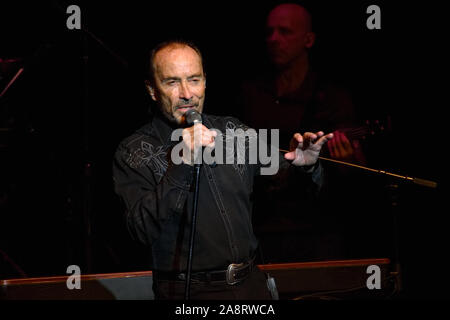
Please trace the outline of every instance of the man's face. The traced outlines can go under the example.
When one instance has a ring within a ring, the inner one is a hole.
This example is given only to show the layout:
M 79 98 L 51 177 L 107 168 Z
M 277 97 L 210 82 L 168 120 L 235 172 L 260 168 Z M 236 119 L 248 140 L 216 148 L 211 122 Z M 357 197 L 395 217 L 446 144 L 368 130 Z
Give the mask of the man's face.
M 310 19 L 309 14 L 302 8 L 296 5 L 285 4 L 277 7 L 271 11 L 267 19 L 266 25 L 267 29 L 267 34 L 266 41 L 269 55 L 273 63 L 277 66 L 284 66 L 288 64 L 298 57 L 307 53 L 306 49 L 312 47 L 314 40 L 314 35 L 310 30 Z
M 161 49 L 156 55 L 154 59 L 154 88 L 151 89 L 152 100 L 157 101 L 162 111 L 169 120 L 178 124 L 184 124 L 184 113 L 191 108 L 193 108 L 202 113 L 205 96 L 206 80 L 203 70 L 201 58 L 196 51 L 188 46 L 180 45 L 175 44 Z

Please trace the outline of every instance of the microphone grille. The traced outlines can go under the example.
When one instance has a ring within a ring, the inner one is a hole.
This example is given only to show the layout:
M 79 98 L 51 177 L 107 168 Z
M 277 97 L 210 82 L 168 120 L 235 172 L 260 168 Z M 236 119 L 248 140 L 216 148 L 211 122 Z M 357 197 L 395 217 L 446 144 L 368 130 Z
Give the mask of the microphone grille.
M 202 123 L 202 117 L 200 113 L 194 109 L 189 109 L 185 114 L 186 124 L 190 126 L 191 126 L 197 123 Z

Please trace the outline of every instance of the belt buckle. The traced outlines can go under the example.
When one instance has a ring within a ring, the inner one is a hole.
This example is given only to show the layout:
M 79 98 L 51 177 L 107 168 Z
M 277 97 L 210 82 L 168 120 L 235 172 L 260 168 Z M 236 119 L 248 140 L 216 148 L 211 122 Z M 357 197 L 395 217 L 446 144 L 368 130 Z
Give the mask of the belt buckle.
M 226 280 L 227 284 L 232 285 L 233 285 L 239 282 L 235 277 L 236 268 L 237 269 L 241 267 L 244 266 L 244 263 L 240 263 L 238 264 L 230 264 L 228 267 L 226 274 Z

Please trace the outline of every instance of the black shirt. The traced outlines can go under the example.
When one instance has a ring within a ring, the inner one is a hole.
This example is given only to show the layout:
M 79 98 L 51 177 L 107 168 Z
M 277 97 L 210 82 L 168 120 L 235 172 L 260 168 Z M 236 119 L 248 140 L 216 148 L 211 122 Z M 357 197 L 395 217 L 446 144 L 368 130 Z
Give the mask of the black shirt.
M 316 132 L 320 130 L 329 133 L 337 129 L 355 126 L 356 118 L 352 102 L 348 92 L 310 69 L 306 75 L 303 84 L 296 90 L 282 96 L 277 96 L 273 78 L 269 76 L 262 77 L 261 79 L 247 82 L 242 85 L 242 96 L 240 102 L 244 121 L 254 128 L 276 128 L 280 129 L 281 146 L 286 148 L 292 135 L 297 132 L 303 133 L 307 131 Z
M 186 164 L 174 165 L 170 159 L 171 149 L 177 142 L 171 142 L 171 133 L 175 128 L 162 117 L 157 115 L 149 123 L 121 142 L 116 152 L 113 165 L 115 189 L 125 204 L 128 229 L 134 238 L 152 247 L 154 270 L 165 271 L 186 271 L 193 197 L 193 167 Z M 203 165 L 201 169 L 199 203 L 192 271 L 225 269 L 229 264 L 247 261 L 253 256 L 258 244 L 251 225 L 253 181 L 256 175 L 260 174 L 261 164 L 249 164 L 247 160 L 245 164 L 231 164 Z M 280 155 L 280 172 L 277 177 L 286 174 L 295 178 L 308 180 L 317 188 L 321 183 L 321 168 L 318 163 L 308 174 L 302 167 L 293 167 Z M 209 128 L 216 128 L 226 135 L 226 129 L 248 129 L 244 124 L 232 117 L 217 117 L 203 114 L 203 123 Z M 279 183 L 287 179 L 278 180 L 275 176 L 271 183 Z

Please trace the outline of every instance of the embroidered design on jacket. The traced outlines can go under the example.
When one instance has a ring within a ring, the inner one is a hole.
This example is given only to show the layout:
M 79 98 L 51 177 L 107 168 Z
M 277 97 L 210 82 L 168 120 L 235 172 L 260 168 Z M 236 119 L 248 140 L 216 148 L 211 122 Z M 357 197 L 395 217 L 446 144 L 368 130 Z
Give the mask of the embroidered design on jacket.
M 237 129 L 241 129 L 245 132 L 249 129 L 247 126 L 240 124 L 236 125 L 233 121 L 227 121 L 225 128 L 225 133 L 223 136 L 224 145 L 226 153 L 224 154 L 229 154 L 234 151 L 234 157 L 233 168 L 243 177 L 246 166 L 245 164 L 238 164 L 238 159 L 246 159 L 246 162 L 248 162 L 248 156 L 247 152 L 249 148 L 249 136 L 245 136 L 245 140 L 238 138 L 236 131 Z M 250 138 L 254 138 L 253 134 Z
M 141 140 L 141 146 L 128 155 L 126 162 L 133 168 L 138 168 L 149 165 L 152 170 L 156 176 L 161 177 L 163 176 L 168 166 L 167 158 L 167 150 L 169 146 L 162 145 L 155 148 L 152 144 Z

